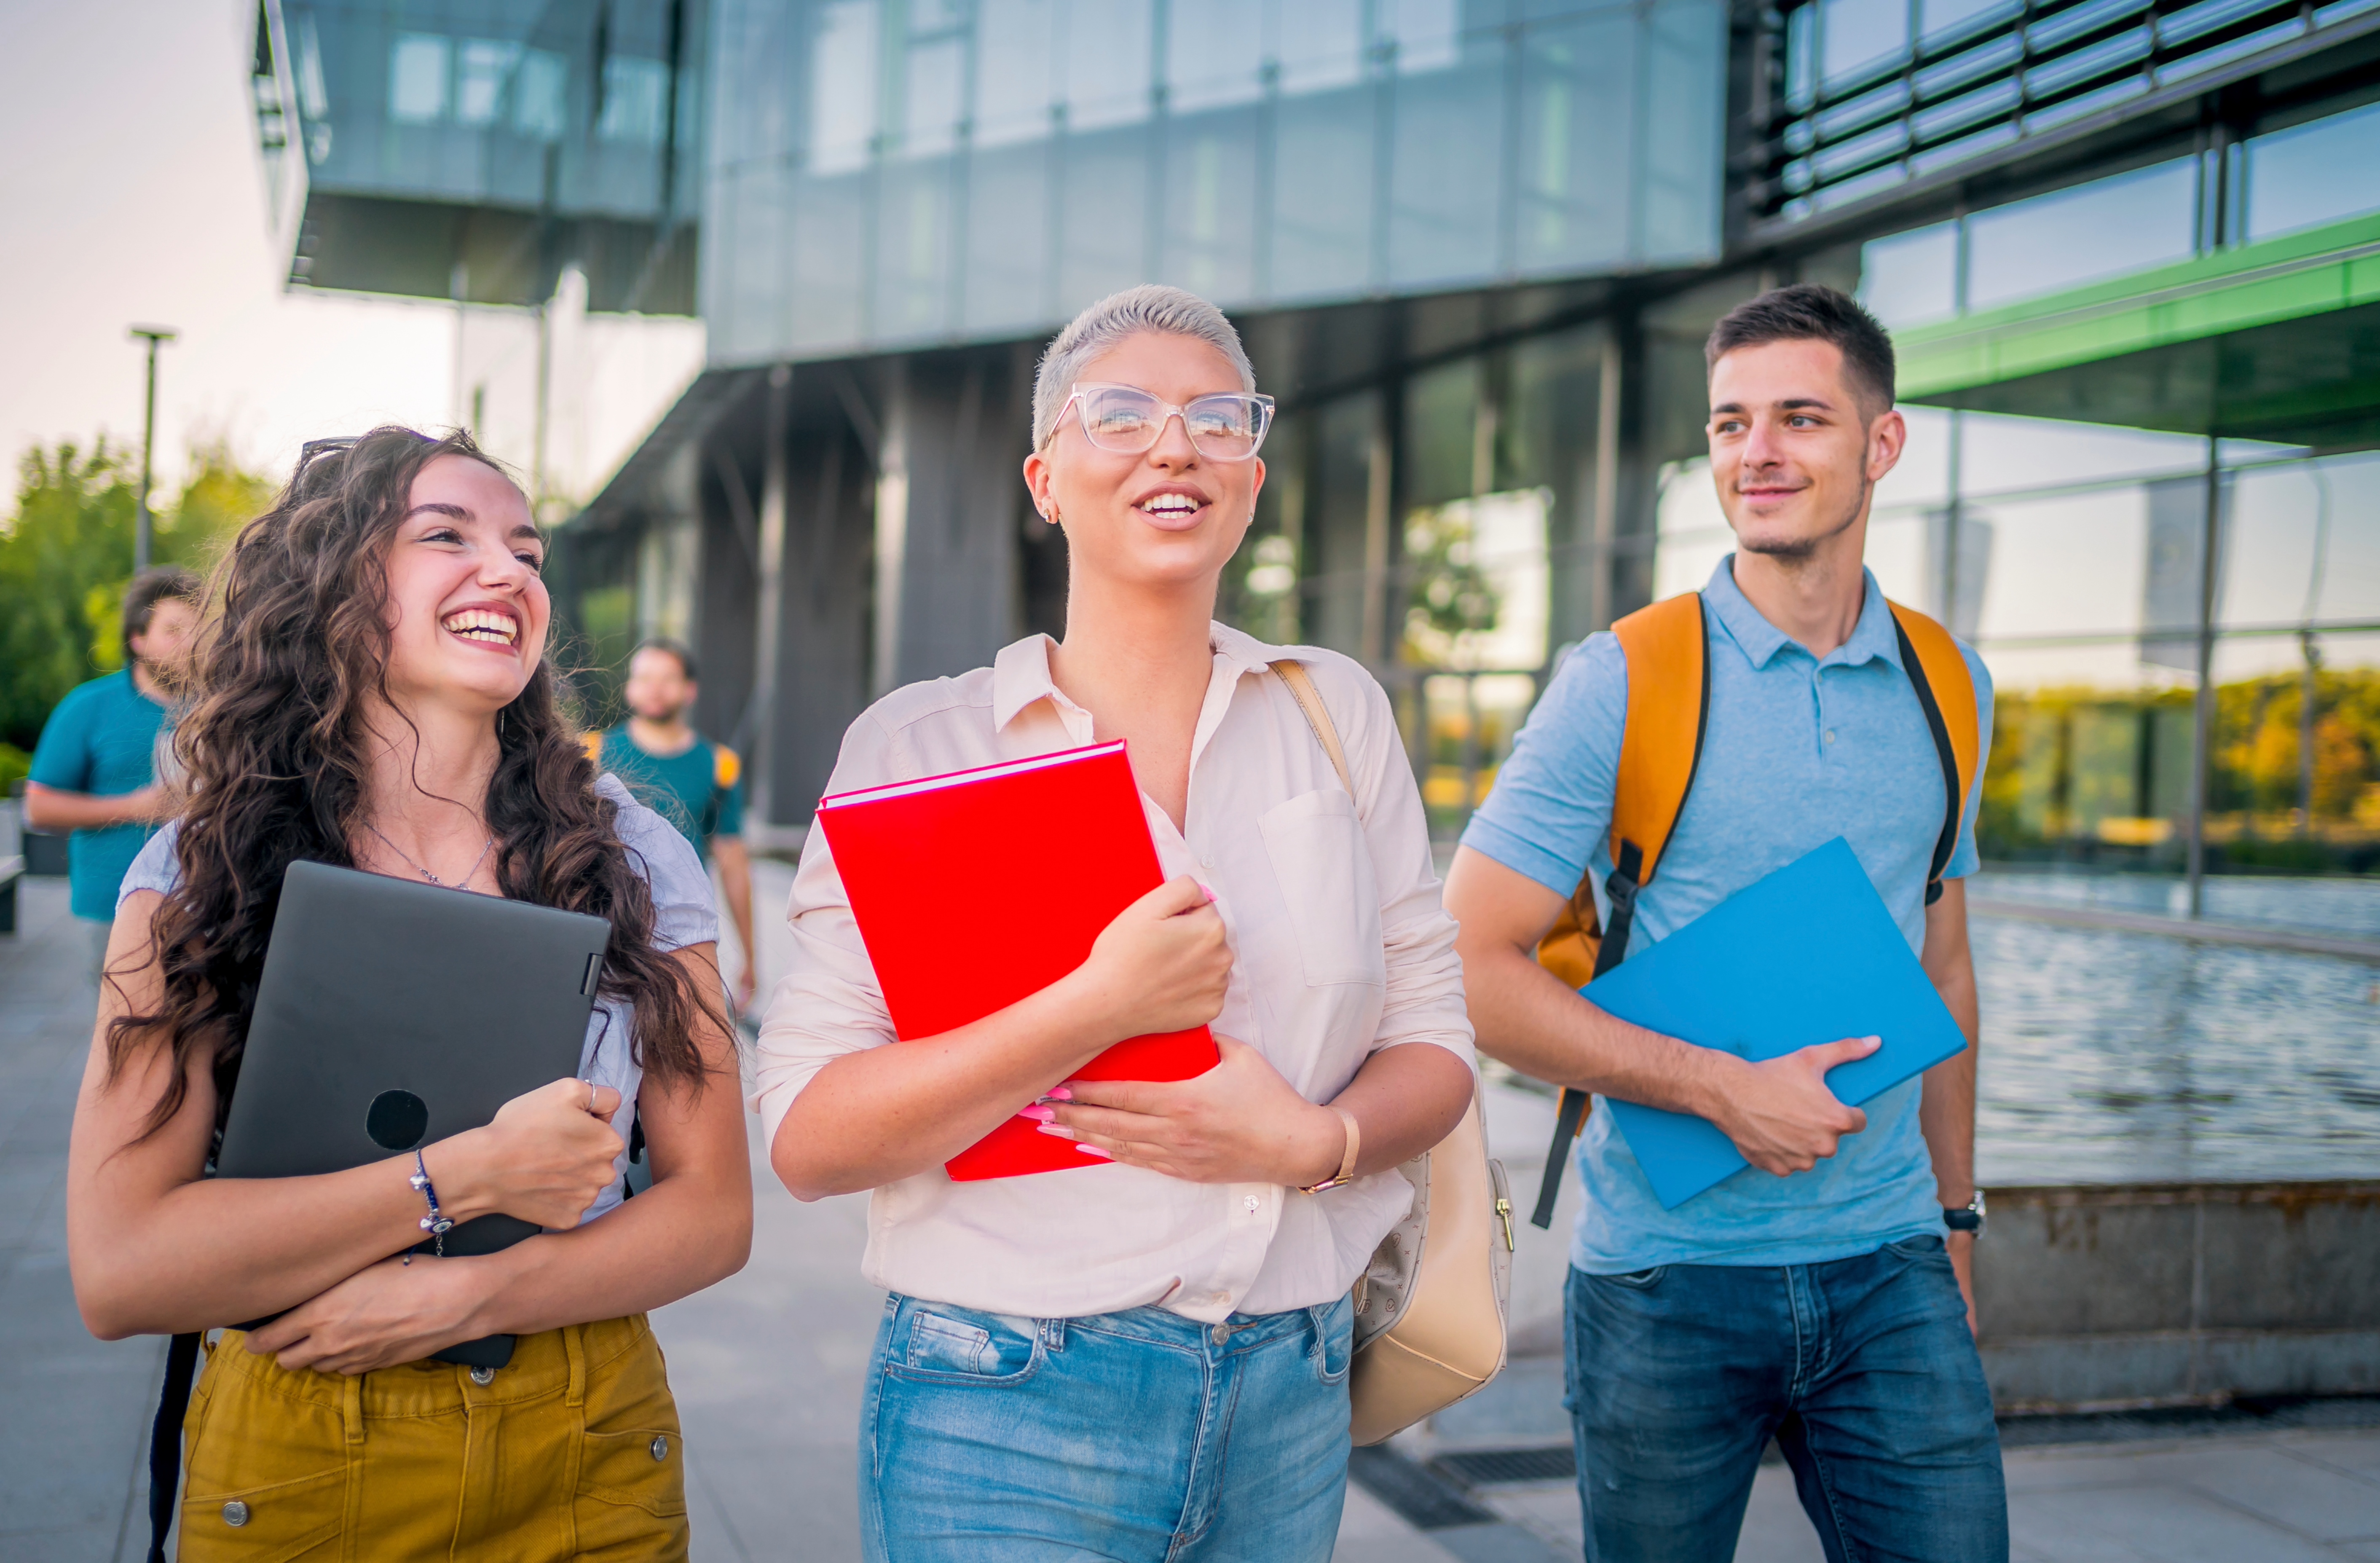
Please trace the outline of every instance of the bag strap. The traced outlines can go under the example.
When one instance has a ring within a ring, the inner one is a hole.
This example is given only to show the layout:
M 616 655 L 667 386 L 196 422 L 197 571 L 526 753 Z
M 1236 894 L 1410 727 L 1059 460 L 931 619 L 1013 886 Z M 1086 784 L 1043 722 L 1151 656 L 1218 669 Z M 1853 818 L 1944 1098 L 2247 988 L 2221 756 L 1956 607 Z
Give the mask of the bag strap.
M 1280 676 L 1331 763 L 1342 785 L 1352 799 L 1356 795 L 1339 735 L 1329 712 L 1306 670 L 1297 661 L 1285 659 L 1269 663 L 1273 672 Z
M 1953 636 L 1937 621 L 1900 604 L 1890 602 L 1902 663 L 1926 719 L 1941 767 L 1946 796 L 1945 816 L 1930 865 L 1924 903 L 1933 905 L 1942 895 L 1942 876 L 1956 848 L 1968 794 L 1973 784 L 1980 751 L 1980 717 L 1972 672 Z
M 192 1388 L 201 1337 L 200 1333 L 176 1334 L 171 1339 L 159 1404 L 152 1425 L 149 1454 L 151 1540 L 146 1563 L 166 1563 L 165 1545 L 172 1527 L 181 1473 L 182 1425 Z
M 1614 869 L 1605 885 L 1612 914 L 1609 927 L 1600 928 L 1590 874 L 1582 876 L 1570 904 L 1538 944 L 1537 962 L 1572 987 L 1582 987 L 1618 965 L 1627 953 L 1636 896 L 1654 875 L 1696 774 L 1707 726 L 1709 675 L 1705 610 L 1700 595 L 1690 591 L 1623 617 L 1613 625 L 1626 665 L 1627 694 L 1612 814 L 1610 853 Z M 1588 1093 L 1564 1088 L 1531 1223 L 1549 1230 L 1571 1143 L 1581 1133 L 1590 1103 Z

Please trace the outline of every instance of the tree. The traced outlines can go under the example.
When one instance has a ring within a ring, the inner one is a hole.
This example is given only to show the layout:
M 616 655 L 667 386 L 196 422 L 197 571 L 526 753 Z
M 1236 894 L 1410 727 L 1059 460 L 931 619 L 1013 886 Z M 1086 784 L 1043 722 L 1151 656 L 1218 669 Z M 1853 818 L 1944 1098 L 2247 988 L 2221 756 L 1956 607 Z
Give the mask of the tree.
M 121 665 L 120 599 L 131 576 L 138 477 L 137 453 L 112 445 L 103 436 L 86 448 L 69 441 L 28 451 L 20 460 L 14 515 L 0 520 L 0 744 L 30 751 L 55 704 L 75 685 Z M 153 547 L 157 560 L 207 571 L 238 526 L 269 505 L 273 485 L 237 463 L 225 442 L 214 441 L 195 449 L 182 491 L 158 518 Z

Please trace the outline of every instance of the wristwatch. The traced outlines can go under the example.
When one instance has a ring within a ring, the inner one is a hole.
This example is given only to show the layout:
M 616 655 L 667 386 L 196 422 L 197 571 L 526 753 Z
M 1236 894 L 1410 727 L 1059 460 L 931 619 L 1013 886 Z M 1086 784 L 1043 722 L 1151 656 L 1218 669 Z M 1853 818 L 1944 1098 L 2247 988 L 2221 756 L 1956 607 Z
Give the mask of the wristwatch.
M 1985 1226 L 1985 1198 L 1983 1189 L 1977 1188 L 1967 1206 L 1960 1208 L 1945 1208 L 1943 1215 L 1944 1223 L 1951 1231 L 1962 1231 L 1979 1236 Z

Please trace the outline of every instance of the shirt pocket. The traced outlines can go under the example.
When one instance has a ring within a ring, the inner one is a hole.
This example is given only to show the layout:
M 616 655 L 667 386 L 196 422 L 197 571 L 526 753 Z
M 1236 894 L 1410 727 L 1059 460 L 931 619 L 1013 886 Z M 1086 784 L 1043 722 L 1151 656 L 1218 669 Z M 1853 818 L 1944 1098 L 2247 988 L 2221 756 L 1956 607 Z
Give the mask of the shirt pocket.
M 1352 799 L 1342 790 L 1324 789 L 1290 798 L 1261 816 L 1258 828 L 1297 943 L 1306 984 L 1313 986 L 1356 983 L 1384 986 L 1386 977 L 1381 920 L 1374 870 Z

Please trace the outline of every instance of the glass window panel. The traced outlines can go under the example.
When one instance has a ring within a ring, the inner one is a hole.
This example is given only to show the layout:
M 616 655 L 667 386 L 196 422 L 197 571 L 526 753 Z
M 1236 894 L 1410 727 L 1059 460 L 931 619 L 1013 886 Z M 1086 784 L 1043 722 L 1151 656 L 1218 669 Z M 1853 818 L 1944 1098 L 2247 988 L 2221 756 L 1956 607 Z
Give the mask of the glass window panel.
M 1903 514 L 1871 517 L 1863 561 L 1888 598 L 1928 611 L 1939 605 L 1940 577 L 1936 568 L 1930 515 Z
M 1822 64 L 1825 79 L 1830 84 L 1852 79 L 1879 62 L 1905 55 L 1908 49 L 1909 0 L 1818 0 L 1822 6 Z
M 1397 70 L 1402 75 L 1450 68 L 1457 63 L 1461 17 L 1458 0 L 1378 0 L 1376 14 L 1378 42 L 1394 49 Z
M 2248 141 L 2248 234 L 2253 240 L 2380 209 L 2380 104 L 2375 104 Z
M 781 282 L 791 297 L 792 342 L 802 349 L 839 348 L 858 342 L 863 333 L 864 249 L 870 215 L 868 199 L 868 182 L 863 176 L 804 176 L 793 181 L 795 205 L 790 223 L 792 230 L 788 271 Z
M 1801 5 L 1789 13 L 1787 39 L 1787 94 L 1790 104 L 1803 109 L 1815 101 L 1817 80 L 1816 46 L 1818 6 L 1813 3 Z
M 1718 253 L 1727 55 L 1727 8 L 1721 0 L 1665 0 L 1648 8 L 1645 22 L 1646 69 L 1640 114 L 1642 235 L 1637 261 L 1687 261 L 1715 259 Z
M 1211 299 L 1238 303 L 1254 294 L 1257 124 L 1252 111 L 1208 113 L 1169 126 L 1164 212 L 1166 240 L 1160 256 L 1162 278 Z
M 1548 648 L 1545 490 L 1529 490 L 1415 508 L 1407 516 L 1403 539 L 1402 633 L 1406 660 L 1420 665 L 1477 672 L 1533 670 L 1543 665 Z
M 2235 474 L 2228 481 L 2217 623 L 2227 626 L 2270 626 L 2307 621 L 2320 607 L 2320 571 L 2335 516 L 2326 500 L 2325 477 L 2311 466 L 2292 464 L 2279 467 Z
M 963 38 L 945 36 L 908 45 L 903 110 L 904 150 L 912 156 L 938 156 L 949 152 L 956 143 L 958 127 L 965 115 L 965 42 Z
M 455 118 L 460 124 L 483 127 L 497 120 L 503 90 L 523 50 L 518 42 L 498 40 L 474 39 L 463 41 L 459 53 L 456 87 Z
M 596 129 L 599 140 L 640 146 L 659 146 L 665 129 L 668 69 L 661 61 L 615 55 L 604 62 L 604 106 Z
M 1930 41 L 1961 31 L 1973 27 L 1980 30 L 1994 19 L 2013 18 L 2022 13 L 2022 5 L 2015 0 L 1922 0 L 1921 12 L 1924 36 Z
M 1281 88 L 1284 93 L 1300 93 L 1352 85 L 1361 78 L 1363 55 L 1363 0 L 1293 0 L 1278 7 L 1275 14 L 1279 30 L 1277 50 Z
M 2316 498 L 2326 509 L 2318 613 L 2326 622 L 2380 623 L 2380 454 L 2364 453 L 2310 464 L 2317 483 Z
M 396 123 L 425 124 L 443 120 L 448 109 L 450 58 L 450 40 L 436 34 L 399 33 L 392 49 L 389 93 L 390 117 Z
M 1897 327 L 1948 318 L 1956 312 L 1956 269 L 1958 224 L 1952 221 L 1869 242 L 1863 247 L 1859 298 L 1886 326 Z
M 976 30 L 977 71 L 974 142 L 978 148 L 1046 136 L 1050 132 L 1053 63 L 1056 54 L 1056 0 L 983 0 Z
M 1153 43 L 1153 0 L 1099 0 L 1074 8 L 1064 35 L 1068 126 L 1076 131 L 1144 120 L 1149 113 Z
M 1363 649 L 1366 595 L 1372 585 L 1366 572 L 1366 527 L 1374 425 L 1378 403 L 1377 394 L 1361 394 L 1325 404 L 1316 417 L 1312 487 L 1307 497 L 1301 589 L 1305 595 L 1304 624 L 1317 644 L 1353 653 Z
M 1144 127 L 1068 137 L 1063 149 L 1063 236 L 1059 255 L 1059 317 L 1064 318 L 1109 294 L 1148 279 L 1150 139 Z
M 1431 506 L 1474 494 L 1476 418 L 1479 399 L 1479 363 L 1474 358 L 1422 371 L 1407 382 L 1404 397 L 1404 469 L 1402 479 L 1408 503 Z
M 717 266 L 702 297 L 712 361 L 750 362 L 792 350 L 783 258 L 806 254 L 795 242 L 791 206 L 795 181 L 783 164 L 748 164 L 726 172 L 720 180 L 718 197 L 709 210 L 701 256 Z
M 1734 551 L 1734 537 L 1718 501 L 1707 457 L 1699 456 L 1668 466 L 1659 479 L 1653 596 L 1656 600 L 1703 588 L 1720 560 Z
M 1639 30 L 1632 11 L 1531 29 L 1524 36 L 1519 114 L 1517 260 L 1522 271 L 1614 265 L 1627 257 Z
M 948 265 L 953 239 L 950 230 L 953 209 L 951 164 L 943 160 L 903 161 L 887 165 L 882 173 L 878 209 L 880 229 L 873 333 L 880 337 L 912 337 L 948 329 Z
M 1953 425 L 1950 414 L 1945 409 L 1905 406 L 1900 408 L 1908 435 L 1900 458 L 1877 485 L 1873 502 L 1877 508 L 1935 506 L 1948 503 Z
M 1177 114 L 1253 102 L 1261 95 L 1265 46 L 1263 0 L 1175 0 L 1169 11 L 1166 61 L 1170 107 Z
M 1371 275 L 1373 190 L 1374 99 L 1368 88 L 1281 99 L 1277 108 L 1274 153 L 1270 295 L 1284 299 L 1350 293 L 1365 288 Z
M 1460 67 L 1405 77 L 1395 87 L 1389 255 L 1390 276 L 1399 285 L 1422 285 L 1488 277 L 1496 271 L 1504 140 L 1503 50 L 1482 48 Z
M 2194 436 L 2057 420 L 1970 412 L 1962 415 L 1962 485 L 1968 495 L 1999 493 L 2170 472 L 2204 471 L 2206 442 Z
M 866 164 L 877 128 L 876 85 L 878 73 L 877 6 L 873 0 L 832 0 L 817 8 L 818 23 L 811 49 L 808 164 L 814 172 L 826 175 L 857 168 Z
M 1978 310 L 2105 277 L 2189 258 L 2194 249 L 2196 163 L 2186 158 L 1973 214 L 1969 220 L 1969 309 Z
M 1968 507 L 1966 514 L 1991 526 L 1991 543 L 1979 627 L 1985 639 L 2131 633 L 2142 627 L 2143 607 L 2149 590 L 2150 495 L 2144 488 L 2134 486 L 2087 493 L 2005 502 Z M 2133 664 L 2140 660 L 2140 648 L 2135 645 L 2119 648 Z M 2092 649 L 2083 660 L 2095 669 L 2104 660 L 2103 653 Z M 2134 667 L 2123 668 L 2124 683 L 2138 677 Z
M 964 276 L 964 325 L 972 332 L 1028 327 L 1045 322 L 1050 317 L 1049 144 L 1025 144 L 976 149 L 969 161 L 966 236 L 968 260 Z

